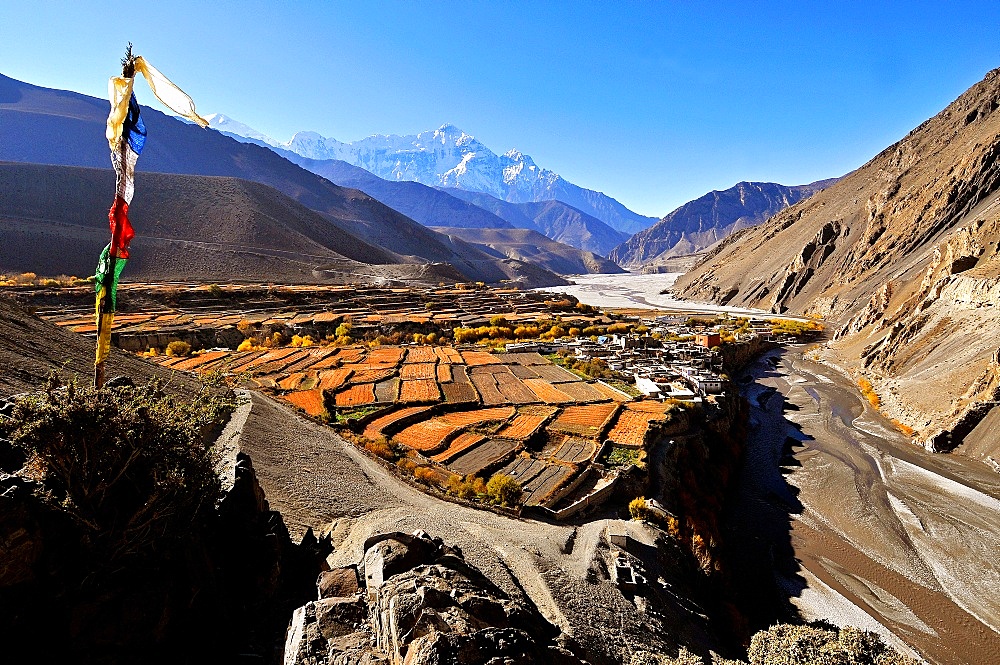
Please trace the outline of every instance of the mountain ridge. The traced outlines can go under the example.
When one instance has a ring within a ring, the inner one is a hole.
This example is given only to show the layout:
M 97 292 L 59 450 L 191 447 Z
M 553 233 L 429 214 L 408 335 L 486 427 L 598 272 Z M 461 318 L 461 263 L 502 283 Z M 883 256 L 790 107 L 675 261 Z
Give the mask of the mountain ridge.
M 915 431 L 915 436 L 928 448 L 943 451 L 959 445 L 959 451 L 984 460 L 1000 456 L 1000 444 L 979 425 L 1000 415 L 994 404 L 1000 397 L 1000 320 L 996 315 L 1000 298 L 1000 69 L 994 70 L 941 111 L 832 186 L 719 244 L 699 265 L 676 281 L 675 292 L 683 297 L 772 310 L 814 314 L 828 318 L 836 333 L 820 356 L 873 386 L 874 402 L 887 415 Z
M 297 132 L 287 143 L 280 143 L 222 114 L 211 114 L 210 126 L 258 140 L 271 147 L 291 151 L 305 158 L 317 160 L 337 159 L 362 168 L 384 179 L 392 181 L 409 180 L 436 187 L 451 187 L 490 194 L 496 198 L 514 203 L 533 202 L 553 199 L 563 201 L 599 219 L 617 230 L 631 234 L 654 223 L 655 219 L 635 213 L 608 195 L 570 183 L 554 172 L 540 167 L 528 156 L 515 149 L 498 155 L 469 134 L 450 124 L 413 135 L 377 135 L 347 143 L 309 131 Z
M 446 192 L 484 209 L 501 218 L 515 227 L 537 230 L 550 239 L 606 257 L 612 249 L 629 236 L 612 228 L 600 220 L 566 203 L 557 200 L 517 203 L 509 203 L 486 194 L 451 188 L 445 188 Z
M 784 209 L 836 182 L 837 177 L 803 185 L 786 186 L 777 183 L 742 181 L 725 190 L 714 190 L 680 206 L 650 227 L 633 235 L 609 253 L 609 257 L 621 265 L 636 267 L 654 263 L 658 260 L 693 254 L 706 249 L 735 232 L 762 222 Z

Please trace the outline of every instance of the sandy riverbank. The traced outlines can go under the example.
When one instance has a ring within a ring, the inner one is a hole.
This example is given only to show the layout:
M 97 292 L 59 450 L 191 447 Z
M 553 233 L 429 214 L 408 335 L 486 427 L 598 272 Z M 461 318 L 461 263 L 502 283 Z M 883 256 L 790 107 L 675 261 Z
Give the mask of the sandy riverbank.
M 701 303 L 682 300 L 661 292 L 671 288 L 681 273 L 644 274 L 626 273 L 622 274 L 593 274 L 567 276 L 574 283 L 568 286 L 549 287 L 535 290 L 546 292 L 568 294 L 587 304 L 603 308 L 645 309 L 694 314 L 713 314 L 725 312 L 732 315 L 772 316 L 768 311 L 722 306 L 710 303 Z M 796 319 L 807 320 L 803 317 L 784 317 Z
M 899 639 L 932 663 L 987 663 L 1000 651 L 1000 490 L 1000 477 L 981 464 L 964 458 L 927 453 L 895 431 L 879 414 L 866 407 L 849 381 L 829 368 L 804 359 L 797 350 L 771 352 L 749 371 L 757 380 L 743 388 L 753 407 L 748 457 L 741 484 L 742 496 L 731 526 L 758 561 L 770 559 L 778 582 L 796 612 L 806 619 L 821 619 L 878 630 L 898 645 Z

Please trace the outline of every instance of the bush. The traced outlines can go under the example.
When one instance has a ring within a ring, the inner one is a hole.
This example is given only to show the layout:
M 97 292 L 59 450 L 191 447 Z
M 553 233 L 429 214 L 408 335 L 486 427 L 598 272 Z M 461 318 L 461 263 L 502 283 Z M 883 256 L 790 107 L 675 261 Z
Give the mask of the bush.
M 9 417 L 0 417 L 0 434 L 25 453 L 34 476 L 46 489 L 48 501 L 70 519 L 80 533 L 93 565 L 111 571 L 138 557 L 163 554 L 202 520 L 211 515 L 221 490 L 204 438 L 235 409 L 236 400 L 231 392 L 218 393 L 207 388 L 190 402 L 164 396 L 157 385 L 95 389 L 77 387 L 74 382 L 62 388 L 53 376 L 46 391 L 19 396 Z
M 309 335 L 301 336 L 297 335 L 293 335 L 291 339 L 290 346 L 295 347 L 307 348 L 315 345 L 316 343 L 314 339 Z
M 223 294 L 223 290 L 221 288 L 218 284 L 212 284 L 208 286 L 208 290 L 212 296 L 217 298 L 221 298 Z
M 638 520 L 646 520 L 649 516 L 650 512 L 645 497 L 638 497 L 629 502 L 629 512 L 632 518 Z
M 479 496 L 487 493 L 486 488 L 486 483 L 480 478 L 471 474 L 463 478 L 454 474 L 449 478 L 448 485 L 448 491 L 452 494 L 466 500 L 474 500 Z
M 191 351 L 191 346 L 189 343 L 182 341 L 172 341 L 167 346 L 166 351 L 166 355 L 172 357 L 180 357 L 190 355 Z
M 430 467 L 417 467 L 414 471 L 414 477 L 420 482 L 429 485 L 437 484 L 438 480 L 438 474 Z
M 865 398 L 874 409 L 879 409 L 880 405 L 880 399 L 873 386 L 867 378 L 861 377 L 858 381 L 858 385 L 862 393 Z
M 365 448 L 373 454 L 383 459 L 390 460 L 390 461 L 396 458 L 396 452 L 388 441 L 384 439 L 369 441 L 365 443 Z
M 830 663 L 840 665 L 901 665 L 916 664 L 913 660 L 900 654 L 884 643 L 879 635 L 851 627 L 840 629 L 833 627 L 798 626 L 786 624 L 780 624 L 755 634 L 752 638 L 748 654 L 751 665 L 805 665 Z
M 486 493 L 493 502 L 506 507 L 512 507 L 518 504 L 522 498 L 523 492 L 521 485 L 511 476 L 498 472 L 492 476 L 486 485 Z

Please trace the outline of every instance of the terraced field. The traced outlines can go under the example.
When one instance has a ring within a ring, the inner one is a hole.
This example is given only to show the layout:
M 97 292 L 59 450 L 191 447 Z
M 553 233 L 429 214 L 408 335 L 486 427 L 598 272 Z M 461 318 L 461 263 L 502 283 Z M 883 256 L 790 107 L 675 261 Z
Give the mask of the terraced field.
M 576 405 L 565 408 L 557 419 L 549 426 L 549 430 L 588 437 L 596 437 L 606 426 L 619 407 L 614 403 L 601 403 L 586 405 Z
M 644 446 L 650 423 L 663 418 L 670 406 L 657 402 L 632 402 L 630 397 L 601 383 L 586 381 L 535 353 L 493 354 L 482 350 L 435 346 L 378 347 L 370 349 L 360 346 L 340 347 L 258 349 L 244 352 L 212 351 L 185 358 L 155 357 L 164 366 L 195 372 L 228 371 L 250 379 L 261 389 L 275 394 L 313 417 L 352 413 L 360 408 L 382 408 L 359 432 L 359 443 L 386 438 L 409 451 L 408 455 L 428 471 L 423 478 L 438 477 L 442 486 L 450 477 L 474 474 L 484 478 L 497 471 L 508 473 L 521 483 L 526 504 L 547 506 L 566 493 L 559 490 L 592 463 L 605 435 L 617 444 L 636 447 Z M 539 441 L 545 443 L 539 452 L 531 442 Z
M 463 476 L 471 474 L 479 475 L 517 449 L 518 443 L 502 439 L 487 439 L 456 456 L 447 466 L 452 472 Z
M 673 406 L 668 403 L 652 402 L 638 402 L 626 404 L 619 415 L 618 420 L 607 437 L 612 441 L 621 445 L 638 448 L 644 445 L 650 422 L 665 419 L 667 411 Z

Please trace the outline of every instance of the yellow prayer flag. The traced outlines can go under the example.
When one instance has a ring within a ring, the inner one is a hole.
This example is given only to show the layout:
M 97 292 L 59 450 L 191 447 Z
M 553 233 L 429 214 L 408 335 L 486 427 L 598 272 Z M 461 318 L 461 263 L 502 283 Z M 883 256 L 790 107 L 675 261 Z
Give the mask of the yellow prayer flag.
M 146 62 L 142 56 L 137 56 L 134 61 L 135 71 L 143 74 L 155 96 L 165 105 L 179 115 L 205 128 L 209 125 L 208 121 L 197 114 L 193 100 L 159 71 Z

